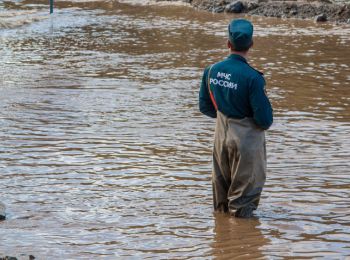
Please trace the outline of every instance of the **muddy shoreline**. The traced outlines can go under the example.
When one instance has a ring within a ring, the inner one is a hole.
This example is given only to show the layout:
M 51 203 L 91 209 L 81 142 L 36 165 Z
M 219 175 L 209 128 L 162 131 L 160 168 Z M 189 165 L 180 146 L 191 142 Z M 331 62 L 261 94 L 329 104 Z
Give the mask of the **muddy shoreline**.
M 317 22 L 327 22 L 346 23 L 350 24 L 350 1 L 332 2 L 328 0 L 316 1 L 284 1 L 262 0 L 244 0 L 240 1 L 230 0 L 183 0 L 181 1 L 189 4 L 195 8 L 202 10 L 205 10 L 216 13 L 220 13 L 224 12 L 229 13 L 245 13 L 251 15 L 255 15 L 269 17 L 286 18 L 311 19 Z M 171 0 L 157 0 L 157 2 L 174 2 Z

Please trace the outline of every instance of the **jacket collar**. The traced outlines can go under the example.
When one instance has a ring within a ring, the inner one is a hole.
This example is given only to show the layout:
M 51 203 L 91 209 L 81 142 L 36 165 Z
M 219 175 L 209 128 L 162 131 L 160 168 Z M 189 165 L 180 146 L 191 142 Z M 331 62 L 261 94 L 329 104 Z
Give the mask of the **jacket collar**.
M 243 56 L 236 54 L 231 54 L 227 57 L 230 59 L 232 59 L 240 61 L 247 63 L 246 57 L 245 59 Z

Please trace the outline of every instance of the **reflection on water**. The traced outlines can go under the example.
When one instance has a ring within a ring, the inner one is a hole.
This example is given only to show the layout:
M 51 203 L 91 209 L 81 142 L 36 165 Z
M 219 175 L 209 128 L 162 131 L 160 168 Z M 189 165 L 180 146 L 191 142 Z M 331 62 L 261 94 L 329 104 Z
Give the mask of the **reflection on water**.
M 248 220 L 244 219 L 234 218 L 219 213 L 214 215 L 215 219 L 214 236 L 212 246 L 213 250 L 212 254 L 215 259 L 262 259 L 265 255 L 269 255 L 268 252 L 264 253 L 263 247 L 261 246 L 272 242 L 263 235 L 260 228 L 261 224 L 258 219 L 254 218 Z
M 350 111 L 349 103 L 350 71 L 350 26 L 316 25 L 310 22 L 252 17 L 257 35 L 250 62 L 265 73 L 275 113 L 275 123 L 268 135 L 268 178 L 256 219 L 241 220 L 218 214 L 213 215 L 210 176 L 214 121 L 199 114 L 197 100 L 200 76 L 205 66 L 228 55 L 224 48 L 226 24 L 233 17 L 194 11 L 186 7 L 142 6 L 123 4 L 113 1 L 58 1 L 53 19 L 48 18 L 46 1 L 25 0 L 0 2 L 0 25 L 1 88 L 0 105 L 0 153 L 1 181 L 0 198 L 8 207 L 8 220 L 1 223 L 0 254 L 32 254 L 43 260 L 48 256 L 69 259 L 89 259 L 93 257 L 119 258 L 184 259 L 195 257 L 210 259 L 303 258 L 312 257 L 340 259 L 350 255 L 349 193 Z

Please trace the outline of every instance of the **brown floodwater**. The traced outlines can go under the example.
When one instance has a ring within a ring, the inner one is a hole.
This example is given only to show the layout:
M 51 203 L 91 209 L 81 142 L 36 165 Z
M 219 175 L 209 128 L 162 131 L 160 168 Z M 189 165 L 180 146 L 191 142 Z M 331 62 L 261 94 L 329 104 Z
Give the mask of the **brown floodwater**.
M 227 24 L 234 16 L 196 11 L 186 6 L 163 6 L 133 5 L 109 1 L 57 1 L 54 16 L 49 18 L 47 0 L 0 1 L 0 184 L 0 200 L 7 205 L 7 220 L 0 223 L 0 255 L 12 255 L 24 258 L 31 254 L 40 259 L 203 259 L 345 259 L 350 256 L 350 25 L 318 24 L 307 21 L 249 17 L 255 24 L 255 45 L 249 60 L 251 64 L 265 73 L 268 93 L 274 107 L 275 123 L 267 133 L 268 177 L 256 218 L 246 220 L 213 213 L 210 176 L 214 121 L 198 112 L 198 93 L 203 67 L 227 56 L 225 41 Z

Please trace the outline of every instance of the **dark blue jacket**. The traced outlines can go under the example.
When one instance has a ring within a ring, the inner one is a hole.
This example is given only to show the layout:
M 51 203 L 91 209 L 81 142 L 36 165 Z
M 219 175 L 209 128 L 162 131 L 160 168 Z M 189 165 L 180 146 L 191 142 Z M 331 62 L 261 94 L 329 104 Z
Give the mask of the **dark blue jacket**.
M 265 86 L 265 81 L 263 75 L 248 64 L 245 58 L 239 55 L 231 54 L 228 58 L 205 69 L 203 75 L 199 96 L 199 108 L 202 113 L 210 117 L 216 118 L 216 110 L 209 95 L 208 84 L 208 73 L 210 69 L 210 88 L 216 102 L 219 111 L 229 117 L 240 119 L 246 117 L 252 117 L 257 125 L 263 129 L 267 129 L 272 125 L 273 119 L 272 108 L 269 100 L 266 95 Z

